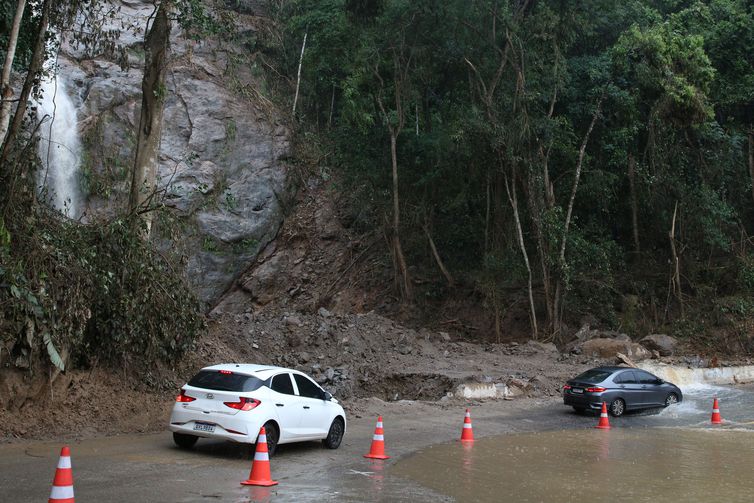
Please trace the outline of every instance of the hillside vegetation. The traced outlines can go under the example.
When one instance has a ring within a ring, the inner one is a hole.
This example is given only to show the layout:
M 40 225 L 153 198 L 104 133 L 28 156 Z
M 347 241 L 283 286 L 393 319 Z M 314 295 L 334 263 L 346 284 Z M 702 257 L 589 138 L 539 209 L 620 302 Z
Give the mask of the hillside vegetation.
M 283 89 L 298 122 L 301 150 L 325 178 L 337 179 L 347 226 L 360 232 L 384 236 L 393 266 L 396 296 L 405 304 L 438 310 L 451 298 L 482 306 L 492 332 L 501 338 L 515 329 L 515 318 L 525 321 L 521 331 L 532 337 L 563 340 L 584 317 L 635 336 L 662 329 L 698 343 L 748 352 L 750 346 L 754 257 L 751 246 L 754 163 L 754 7 L 745 0 L 589 0 L 578 2 L 519 0 L 297 0 L 272 4 L 270 13 L 284 35 L 259 40 L 257 49 L 277 65 Z M 734 344 L 715 339 L 718 333 L 733 337 Z

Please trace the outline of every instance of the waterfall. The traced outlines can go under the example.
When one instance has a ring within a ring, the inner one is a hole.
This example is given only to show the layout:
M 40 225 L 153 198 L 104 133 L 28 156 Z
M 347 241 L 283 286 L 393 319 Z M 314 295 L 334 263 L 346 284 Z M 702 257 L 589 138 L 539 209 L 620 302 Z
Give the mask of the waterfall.
M 68 93 L 62 75 L 51 71 L 51 75 L 44 78 L 41 83 L 42 96 L 41 101 L 37 103 L 37 117 L 42 123 L 40 127 L 39 156 L 42 162 L 42 168 L 39 172 L 38 179 L 40 193 L 48 202 L 53 207 L 70 218 L 77 219 L 82 211 L 78 171 L 82 150 L 78 131 L 76 109 Z

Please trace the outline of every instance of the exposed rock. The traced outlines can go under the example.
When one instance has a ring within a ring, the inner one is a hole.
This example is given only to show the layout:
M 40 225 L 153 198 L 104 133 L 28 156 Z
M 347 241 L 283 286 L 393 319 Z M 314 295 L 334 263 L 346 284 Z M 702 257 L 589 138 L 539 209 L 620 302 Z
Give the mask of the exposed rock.
M 594 338 L 599 337 L 599 330 L 592 330 L 589 324 L 586 323 L 578 330 L 574 336 L 577 340 L 581 341 L 585 341 Z
M 636 366 L 635 362 L 628 357 L 622 353 L 618 352 L 617 354 L 616 352 L 616 363 L 621 364 L 625 364 L 631 367 L 636 367 Z
M 286 254 L 276 254 L 269 259 L 253 269 L 253 270 L 245 279 L 241 286 L 243 290 L 252 295 L 253 300 L 261 304 L 265 304 L 273 300 L 275 291 L 274 287 L 280 279 L 280 273 L 285 269 L 288 264 L 288 258 Z
M 581 351 L 583 355 L 603 358 L 615 358 L 618 353 L 622 353 L 635 360 L 642 360 L 650 357 L 651 353 L 641 345 L 632 342 L 607 338 L 596 338 L 584 342 L 581 346 Z
M 286 316 L 285 319 L 285 323 L 290 326 L 292 326 L 299 327 L 303 325 L 302 321 L 296 316 Z
M 529 382 L 533 389 L 537 394 L 545 394 L 551 396 L 561 393 L 560 383 L 555 383 L 551 380 L 544 376 L 545 375 L 540 374 L 540 375 L 533 377 Z
M 231 75 L 228 69 L 228 46 L 219 47 L 208 41 L 198 43 L 183 38 L 176 24 L 170 37 L 173 62 L 167 87 L 157 180 L 165 195 L 162 201 L 181 220 L 175 229 L 155 225 L 155 242 L 162 248 L 171 248 L 184 256 L 188 275 L 203 302 L 213 303 L 276 234 L 283 218 L 281 200 L 287 198 L 287 175 L 285 159 L 290 153 L 289 132 L 269 109 L 262 113 L 257 103 L 237 91 L 239 84 L 259 87 L 250 72 L 244 68 Z M 114 215 L 125 204 L 130 177 L 127 167 L 134 156 L 134 130 L 138 126 L 143 68 L 143 51 L 129 51 L 129 68 L 124 68 L 99 56 L 89 60 L 78 48 L 64 44 L 59 60 L 61 71 L 69 83 L 85 139 L 88 176 L 93 191 L 88 196 L 87 218 Z M 119 27 L 123 18 L 135 26 L 145 26 L 153 8 L 149 1 L 116 1 L 121 11 L 110 27 L 121 30 L 119 43 L 137 48 L 143 41 L 143 34 Z M 253 18 L 234 12 L 238 29 L 252 29 Z M 253 288 L 258 295 L 265 289 Z
M 551 353 L 557 353 L 558 350 L 555 344 L 551 343 L 544 343 L 537 341 L 529 340 L 526 345 L 535 350 L 540 352 Z
M 528 381 L 520 379 L 514 378 L 507 381 L 508 396 L 512 397 L 523 396 L 528 394 L 534 390 L 534 386 Z
M 565 352 L 576 354 L 584 354 L 584 346 L 586 342 L 596 339 L 604 339 L 619 342 L 631 343 L 631 339 L 628 335 L 611 330 L 607 330 L 603 331 L 590 329 L 588 325 L 584 325 L 576 334 L 575 339 L 565 345 Z M 605 357 L 612 357 L 614 353 L 612 354 Z M 595 343 L 599 345 L 604 343 Z M 623 347 L 617 345 L 615 347 Z
M 669 356 L 673 354 L 678 344 L 678 340 L 665 334 L 651 334 L 640 340 L 640 344 L 641 344 L 648 349 L 657 351 L 662 356 Z

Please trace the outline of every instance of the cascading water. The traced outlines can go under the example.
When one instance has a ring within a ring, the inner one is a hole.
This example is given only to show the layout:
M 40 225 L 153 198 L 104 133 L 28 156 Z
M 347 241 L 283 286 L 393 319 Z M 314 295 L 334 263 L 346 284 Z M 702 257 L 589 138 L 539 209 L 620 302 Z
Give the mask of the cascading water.
M 52 206 L 70 218 L 77 219 L 81 211 L 81 201 L 78 170 L 81 157 L 81 143 L 78 131 L 76 109 L 67 91 L 66 86 L 61 75 L 54 73 L 42 81 L 41 88 L 43 94 L 41 101 L 37 103 L 37 117 L 42 123 L 40 129 L 39 156 L 42 162 L 42 168 L 39 173 L 38 180 L 39 191 Z

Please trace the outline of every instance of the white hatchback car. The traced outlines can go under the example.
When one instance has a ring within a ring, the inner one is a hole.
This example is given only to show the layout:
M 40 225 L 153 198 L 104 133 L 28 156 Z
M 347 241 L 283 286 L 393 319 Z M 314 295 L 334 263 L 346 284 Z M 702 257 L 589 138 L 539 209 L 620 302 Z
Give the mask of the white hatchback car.
M 181 448 L 191 448 L 200 437 L 228 440 L 243 443 L 255 443 L 261 427 L 265 426 L 269 453 L 273 455 L 278 444 L 302 441 L 321 440 L 326 448 L 338 449 L 346 430 L 346 417 L 343 408 L 333 396 L 321 388 L 308 376 L 296 370 L 266 365 L 244 364 L 220 364 L 201 369 L 187 384 L 182 387 L 172 411 L 169 428 L 173 433 L 174 442 Z

